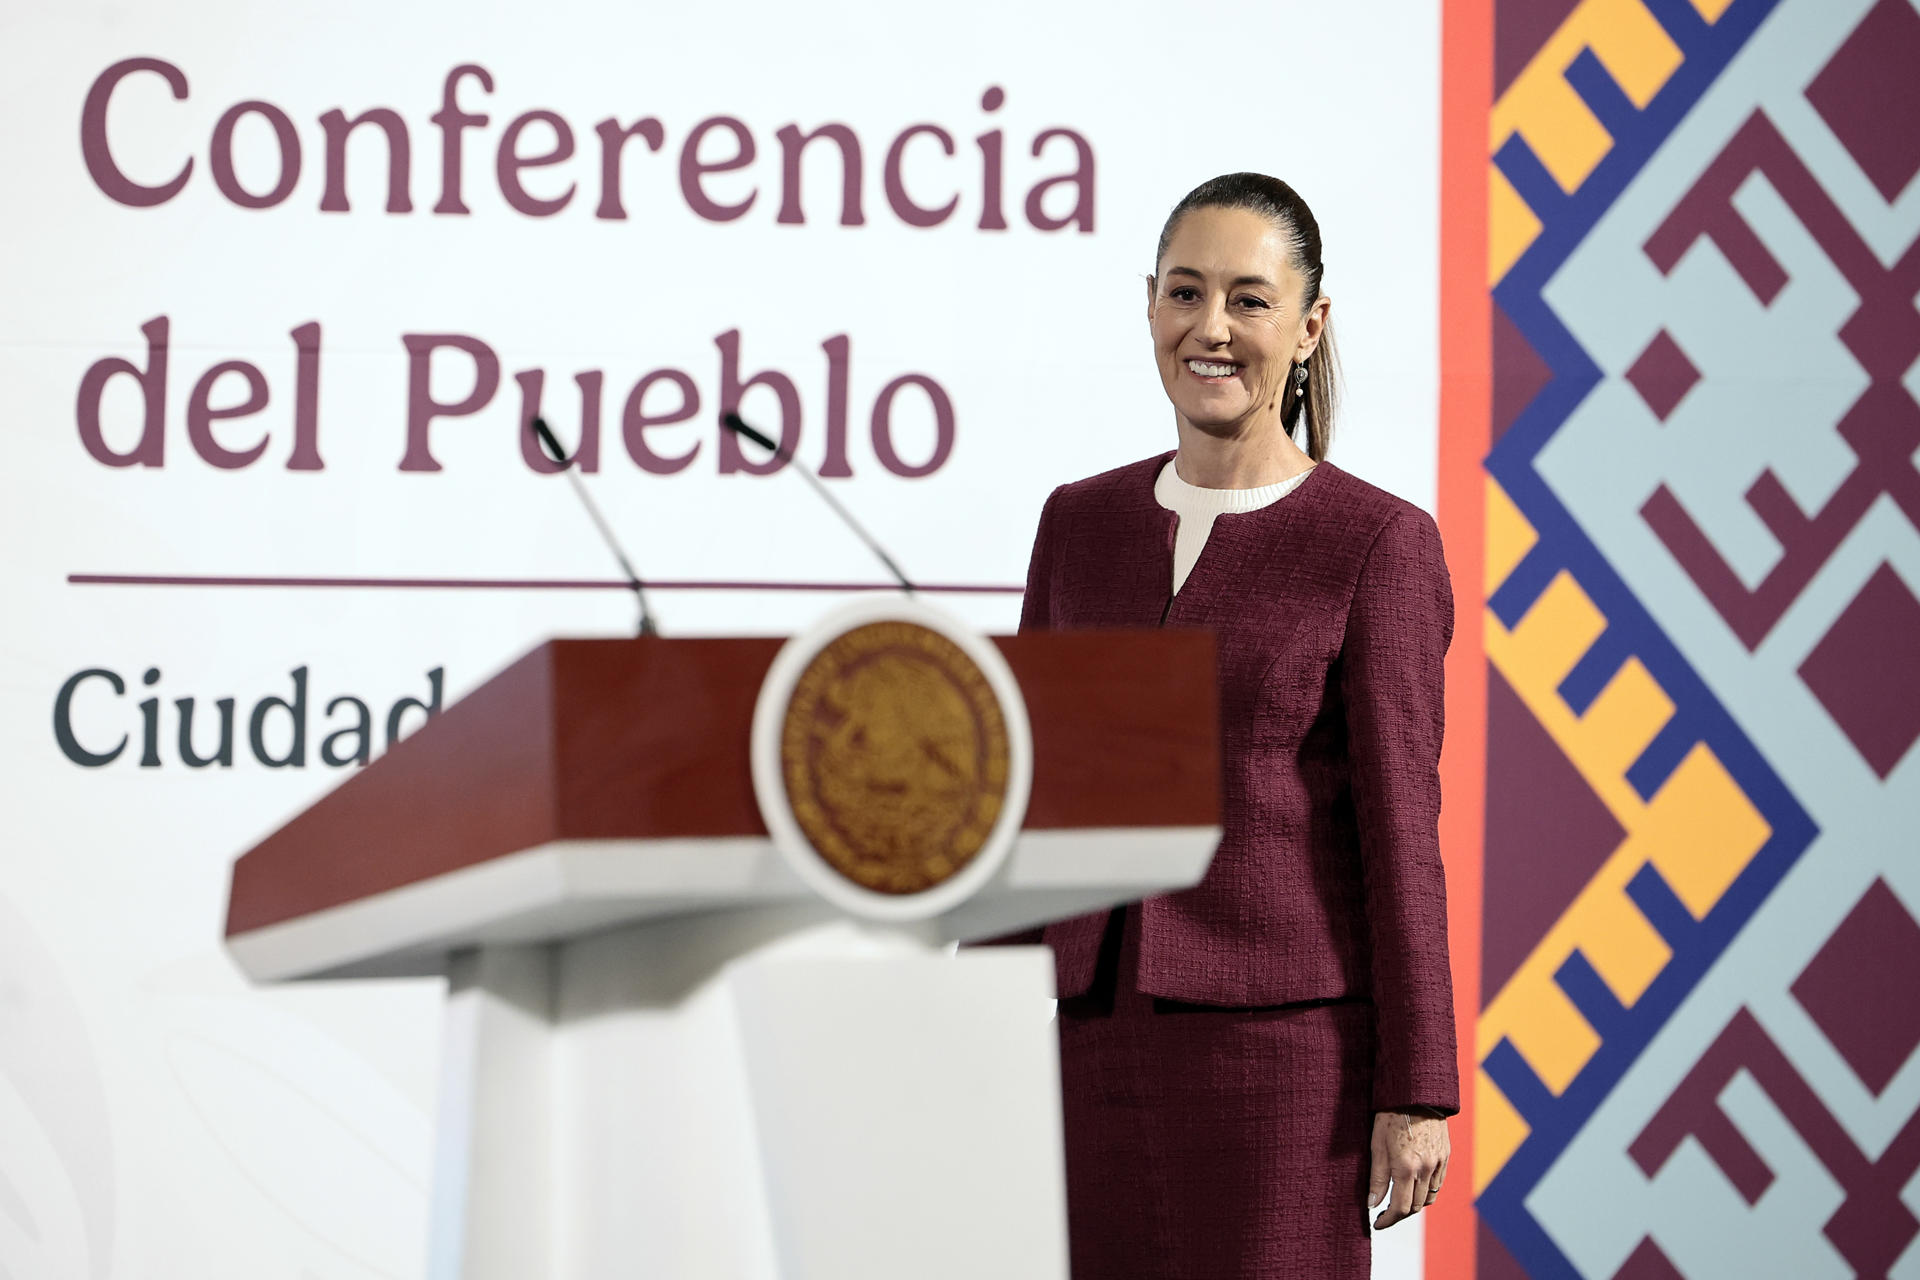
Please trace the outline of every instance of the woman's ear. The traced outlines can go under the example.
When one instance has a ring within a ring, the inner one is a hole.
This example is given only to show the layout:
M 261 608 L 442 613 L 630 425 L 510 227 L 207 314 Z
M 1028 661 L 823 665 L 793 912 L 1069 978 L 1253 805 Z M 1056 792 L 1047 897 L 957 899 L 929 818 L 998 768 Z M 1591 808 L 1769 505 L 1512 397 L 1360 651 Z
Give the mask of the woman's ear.
M 1147 317 L 1151 325 L 1154 318 L 1157 301 L 1157 277 L 1150 275 L 1145 278 L 1147 293 Z
M 1301 341 L 1297 347 L 1294 359 L 1298 363 L 1305 363 L 1316 350 L 1330 313 L 1331 301 L 1329 296 L 1322 293 L 1308 310 L 1304 318 L 1303 333 Z

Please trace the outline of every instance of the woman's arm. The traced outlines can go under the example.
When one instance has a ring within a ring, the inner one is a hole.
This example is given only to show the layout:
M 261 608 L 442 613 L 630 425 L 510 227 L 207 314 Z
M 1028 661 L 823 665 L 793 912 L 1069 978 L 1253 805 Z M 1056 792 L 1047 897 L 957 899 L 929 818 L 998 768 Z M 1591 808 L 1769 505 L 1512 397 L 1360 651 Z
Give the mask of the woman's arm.
M 1438 842 L 1439 763 L 1444 713 L 1444 660 L 1453 629 L 1452 591 L 1437 527 L 1424 512 L 1403 506 L 1381 529 L 1363 565 L 1349 614 L 1340 666 L 1372 957 L 1371 987 L 1379 1024 L 1372 1103 L 1376 1112 L 1428 1109 L 1445 1116 L 1458 1110 L 1458 1084 L 1443 869 Z
M 1371 986 L 1377 1021 L 1369 1207 L 1382 1206 L 1374 1227 L 1387 1228 L 1432 1204 L 1446 1178 L 1451 1150 L 1444 1117 L 1458 1111 L 1458 1085 L 1443 870 L 1438 843 L 1439 762 L 1444 716 L 1444 660 L 1453 630 L 1452 592 L 1438 530 L 1425 512 L 1402 507 L 1379 533 L 1359 576 L 1342 653 L 1342 681 L 1372 956 Z
M 1054 544 L 1059 532 L 1055 515 L 1060 489 L 1056 488 L 1043 505 L 1031 554 L 1019 628 L 1020 632 L 1049 629 L 1052 625 L 1051 606 L 1051 581 L 1056 548 Z

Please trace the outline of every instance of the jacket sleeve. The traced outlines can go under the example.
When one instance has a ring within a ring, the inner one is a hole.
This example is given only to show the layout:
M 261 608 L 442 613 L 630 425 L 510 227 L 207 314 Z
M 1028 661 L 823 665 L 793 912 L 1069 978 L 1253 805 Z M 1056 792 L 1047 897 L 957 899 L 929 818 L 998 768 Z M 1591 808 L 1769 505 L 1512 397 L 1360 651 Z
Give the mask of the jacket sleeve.
M 1056 512 L 1061 489 L 1056 488 L 1043 506 L 1030 558 L 1019 628 L 1021 632 L 1049 629 L 1052 625 L 1051 594 L 1052 573 L 1057 551 L 1055 544 L 1059 534 Z
M 1378 1025 L 1373 1098 L 1375 1111 L 1429 1108 L 1448 1115 L 1458 1112 L 1459 1093 L 1443 870 L 1438 838 L 1439 766 L 1444 714 L 1444 660 L 1454 627 L 1452 591 L 1437 527 L 1417 508 L 1400 508 L 1379 532 L 1362 567 L 1350 610 L 1341 658 L 1341 679 L 1371 952 L 1371 989 Z
M 1043 506 L 1030 560 L 1019 628 L 1021 632 L 1049 629 L 1052 623 L 1050 603 L 1052 566 L 1056 555 L 1053 540 L 1058 536 L 1058 521 L 1054 518 L 1060 489 L 1056 489 Z M 1014 933 L 967 943 L 971 946 L 1016 945 L 1040 945 L 1043 940 L 1044 928 L 1035 927 Z

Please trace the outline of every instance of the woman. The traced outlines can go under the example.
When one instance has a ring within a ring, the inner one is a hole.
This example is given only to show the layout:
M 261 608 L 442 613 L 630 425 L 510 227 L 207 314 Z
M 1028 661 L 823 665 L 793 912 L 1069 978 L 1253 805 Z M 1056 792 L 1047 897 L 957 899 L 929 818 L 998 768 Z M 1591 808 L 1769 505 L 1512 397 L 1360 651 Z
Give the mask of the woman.
M 1203 184 L 1175 207 L 1161 235 L 1146 302 L 1156 361 L 1176 422 L 1178 450 L 1055 490 L 1042 511 L 1021 628 L 1169 625 L 1217 633 L 1223 741 L 1223 839 L 1205 880 L 1194 889 L 1047 927 L 1057 957 L 1073 1272 L 1078 1277 L 1343 1277 L 1369 1272 L 1368 1208 L 1384 1205 L 1374 1225 L 1387 1227 L 1432 1204 L 1447 1176 L 1446 1117 L 1459 1108 L 1442 871 L 1436 836 L 1443 660 L 1452 629 L 1451 591 L 1436 527 L 1426 513 L 1324 462 L 1334 407 L 1331 343 L 1317 223 L 1293 189 L 1263 174 L 1230 174 Z

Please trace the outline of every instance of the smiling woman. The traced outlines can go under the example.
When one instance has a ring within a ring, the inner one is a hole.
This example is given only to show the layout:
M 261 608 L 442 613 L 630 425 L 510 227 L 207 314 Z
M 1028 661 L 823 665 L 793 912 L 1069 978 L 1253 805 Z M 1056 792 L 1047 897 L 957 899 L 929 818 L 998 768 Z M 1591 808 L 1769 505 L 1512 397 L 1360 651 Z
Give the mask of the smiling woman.
M 1191 890 L 1048 926 L 1043 938 L 1056 951 L 1073 1274 L 1356 1279 L 1369 1273 L 1368 1207 L 1384 1205 L 1374 1225 L 1387 1228 L 1432 1204 L 1447 1174 L 1446 1116 L 1459 1109 L 1444 889 L 1437 839 L 1443 660 L 1452 632 L 1452 590 L 1436 528 L 1427 513 L 1325 462 L 1335 405 L 1332 349 L 1317 223 L 1296 192 L 1270 176 L 1234 173 L 1198 187 L 1167 218 L 1147 292 L 1154 359 L 1173 410 L 1178 450 L 1056 489 L 1040 517 L 1021 629 L 1166 625 L 1210 629 L 1218 639 L 1223 779 L 1223 837 L 1204 881 Z
M 1304 414 L 1308 431 L 1305 451 L 1314 463 L 1326 458 L 1336 409 L 1337 362 L 1330 323 L 1331 300 L 1321 292 L 1323 268 L 1319 230 L 1310 210 L 1286 184 L 1274 182 L 1275 192 L 1221 178 L 1192 191 L 1169 216 L 1156 251 L 1156 275 L 1149 278 L 1149 313 L 1164 386 L 1179 411 L 1186 383 L 1171 366 L 1184 362 L 1198 384 L 1222 386 L 1239 394 L 1193 404 L 1203 421 L 1231 425 L 1255 413 L 1273 415 L 1291 438 Z M 1227 196 L 1241 197 L 1244 203 L 1212 203 Z

